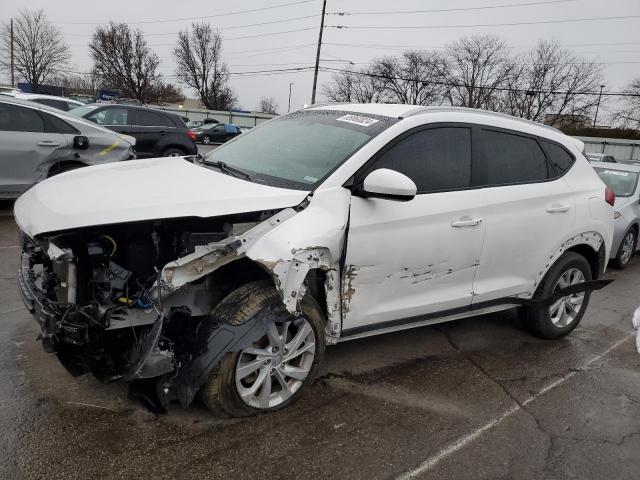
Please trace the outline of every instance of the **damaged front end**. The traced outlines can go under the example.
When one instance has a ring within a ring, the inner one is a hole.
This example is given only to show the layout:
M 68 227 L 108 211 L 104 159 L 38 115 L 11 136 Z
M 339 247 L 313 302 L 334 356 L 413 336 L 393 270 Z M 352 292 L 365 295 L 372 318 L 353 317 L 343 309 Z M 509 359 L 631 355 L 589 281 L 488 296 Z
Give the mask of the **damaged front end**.
M 239 285 L 258 278 L 275 278 L 266 266 L 245 257 L 248 249 L 272 230 L 294 216 L 302 207 L 243 214 L 211 219 L 189 218 L 95 227 L 38 236 L 34 240 L 25 236 L 19 276 L 19 286 L 24 302 L 41 327 L 43 349 L 56 355 L 69 372 L 75 375 L 91 373 L 103 381 L 158 378 L 158 394 L 162 403 L 178 400 L 185 406 L 189 405 L 210 371 L 229 352 L 241 350 L 265 334 L 268 324 L 287 312 L 266 311 L 242 325 L 230 325 L 209 317 L 212 308 Z

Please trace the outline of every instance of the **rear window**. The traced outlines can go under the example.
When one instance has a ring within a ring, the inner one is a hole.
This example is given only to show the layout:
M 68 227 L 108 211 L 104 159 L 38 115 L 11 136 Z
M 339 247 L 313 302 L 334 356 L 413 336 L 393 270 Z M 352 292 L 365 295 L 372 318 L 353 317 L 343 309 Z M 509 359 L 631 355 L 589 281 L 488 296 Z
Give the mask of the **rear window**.
M 638 180 L 638 173 L 634 172 L 602 168 L 596 167 L 595 170 L 604 183 L 612 189 L 617 197 L 629 197 L 634 193 Z

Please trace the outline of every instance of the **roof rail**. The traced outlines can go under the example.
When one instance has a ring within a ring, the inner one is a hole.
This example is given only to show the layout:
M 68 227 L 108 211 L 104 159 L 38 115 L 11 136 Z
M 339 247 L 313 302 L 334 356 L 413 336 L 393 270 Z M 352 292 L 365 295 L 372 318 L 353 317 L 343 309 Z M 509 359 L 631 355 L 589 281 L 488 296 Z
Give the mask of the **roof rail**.
M 405 113 L 402 118 L 426 113 L 449 112 L 458 112 L 473 113 L 488 116 L 513 120 L 530 125 L 534 125 L 540 127 L 559 133 L 563 133 L 560 130 L 554 127 L 530 120 L 502 113 L 479 109 L 464 107 L 430 106 L 418 107 Z

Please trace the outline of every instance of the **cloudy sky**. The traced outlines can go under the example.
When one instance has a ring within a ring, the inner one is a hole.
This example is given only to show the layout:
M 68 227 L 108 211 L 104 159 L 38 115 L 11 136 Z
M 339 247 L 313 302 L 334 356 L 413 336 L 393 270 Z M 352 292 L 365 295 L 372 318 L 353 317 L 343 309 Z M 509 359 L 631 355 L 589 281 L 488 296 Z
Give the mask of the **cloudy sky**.
M 556 40 L 577 54 L 604 63 L 607 89 L 622 90 L 640 71 L 640 0 L 452 0 L 447 2 L 432 0 L 328 0 L 321 66 L 343 68 L 350 62 L 358 66 L 375 57 L 396 54 L 407 48 L 440 48 L 464 35 L 487 33 L 499 35 L 515 53 L 532 46 L 540 39 Z M 161 72 L 170 81 L 175 74 L 172 50 L 178 31 L 187 28 L 192 21 L 208 21 L 222 32 L 224 39 L 224 56 L 232 71 L 231 84 L 237 93 L 240 105 L 247 109 L 255 109 L 261 96 L 274 97 L 281 113 L 287 110 L 289 83 L 293 81 L 292 110 L 310 101 L 313 75 L 310 71 L 286 72 L 263 72 L 269 70 L 311 67 L 315 60 L 322 0 L 245 0 L 241 2 L 153 0 L 111 0 L 107 1 L 65 0 L 2 0 L 1 20 L 6 21 L 23 9 L 42 9 L 61 30 L 71 46 L 73 57 L 71 71 L 87 72 L 91 66 L 87 44 L 96 25 L 111 20 L 128 23 L 144 30 L 149 44 L 162 59 Z M 331 73 L 320 73 L 319 86 L 330 79 Z

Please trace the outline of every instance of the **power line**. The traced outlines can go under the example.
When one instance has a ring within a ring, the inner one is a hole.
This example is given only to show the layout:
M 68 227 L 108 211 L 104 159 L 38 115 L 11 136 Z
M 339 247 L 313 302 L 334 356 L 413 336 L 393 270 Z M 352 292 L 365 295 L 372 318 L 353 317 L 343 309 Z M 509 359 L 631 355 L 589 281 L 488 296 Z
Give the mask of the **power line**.
M 432 13 L 484 10 L 530 6 L 564 3 L 579 1 L 577 0 L 549 0 L 545 1 L 539 1 L 523 3 L 506 4 L 498 5 L 489 5 L 474 7 L 465 7 L 440 9 L 418 10 L 399 11 L 371 12 L 333 12 L 327 13 L 327 15 L 348 16 L 388 15 L 401 14 Z
M 268 25 L 301 20 L 311 18 L 315 18 L 317 15 L 309 15 L 305 16 L 291 18 L 281 19 L 272 21 L 240 25 L 225 27 L 220 27 L 216 29 L 223 31 L 227 30 L 251 27 Z M 181 32 L 163 32 L 161 33 L 144 33 L 145 36 L 155 36 L 176 35 Z M 93 35 L 93 33 L 70 33 L 66 36 L 75 36 L 80 37 Z
M 240 76 L 250 74 L 264 74 L 287 73 L 293 73 L 298 72 L 309 71 L 313 70 L 313 66 L 303 66 L 299 67 L 277 69 L 259 70 L 249 71 L 229 72 L 228 75 L 233 76 Z M 91 72 L 85 72 L 65 70 L 59 70 L 58 73 L 70 73 L 78 75 L 95 75 Z M 162 78 L 170 79 L 171 78 L 178 78 L 178 75 L 162 75 Z M 96 75 L 100 77 L 104 77 L 104 75 L 98 74 Z
M 395 77 L 365 72 L 361 72 L 349 70 L 330 67 L 322 67 L 322 71 L 327 72 L 342 73 L 346 73 L 376 78 L 400 80 L 403 81 L 419 82 L 425 84 L 441 85 L 447 87 L 468 87 L 469 85 L 438 81 L 417 80 L 413 78 Z M 601 92 L 591 92 L 587 91 L 579 92 L 569 92 L 558 90 L 524 89 L 520 89 L 508 87 L 480 86 L 474 86 L 474 88 L 481 89 L 489 89 L 497 91 L 505 91 L 530 94 L 531 93 L 541 93 L 556 94 L 560 95 L 564 94 L 583 95 L 599 95 Z M 606 96 L 640 97 L 640 94 L 625 92 L 602 92 L 601 95 Z
M 541 24 L 570 23 L 578 22 L 597 21 L 625 19 L 631 19 L 640 18 L 640 15 L 629 15 L 623 16 L 598 17 L 574 19 L 552 20 L 521 22 L 495 23 L 487 24 L 442 25 L 410 26 L 390 26 L 386 25 L 376 26 L 356 26 L 334 25 L 327 25 L 326 28 L 347 29 L 437 29 L 460 28 L 483 27 L 506 26 L 536 25 Z
M 442 49 L 446 48 L 446 45 L 432 46 L 405 45 L 372 44 L 335 43 L 329 42 L 325 42 L 326 45 L 341 46 L 364 48 L 374 48 L 403 49 Z M 636 45 L 640 45 L 640 42 L 610 42 L 606 43 L 588 43 L 566 44 L 562 44 L 559 46 L 566 47 L 595 46 Z M 538 45 L 515 45 L 513 46 L 508 46 L 506 47 L 512 49 L 523 48 L 534 48 Z
M 237 11 L 210 15 L 202 15 L 195 17 L 188 17 L 172 19 L 164 19 L 140 21 L 133 22 L 129 21 L 125 22 L 131 25 L 146 24 L 162 23 L 186 21 L 205 19 L 229 16 L 268 10 L 302 4 L 313 2 L 315 0 L 301 0 L 299 1 L 248 10 Z M 54 23 L 64 25 L 99 25 L 104 22 L 52 22 Z

